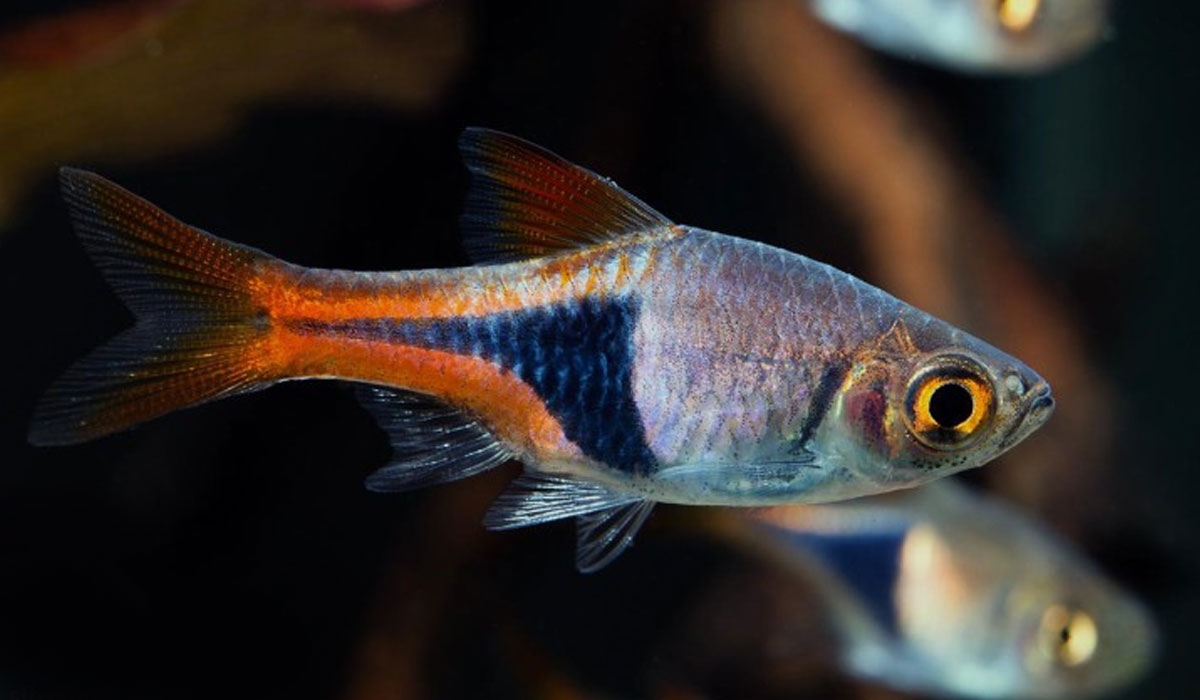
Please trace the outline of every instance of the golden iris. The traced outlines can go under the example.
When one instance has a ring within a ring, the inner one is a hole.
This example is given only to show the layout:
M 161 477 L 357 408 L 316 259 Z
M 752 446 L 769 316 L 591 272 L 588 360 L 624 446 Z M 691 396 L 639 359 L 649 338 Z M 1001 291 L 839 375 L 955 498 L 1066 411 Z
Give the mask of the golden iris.
M 1098 646 L 1099 636 L 1095 621 L 1087 612 L 1077 609 L 1073 610 L 1061 605 L 1055 605 L 1046 610 L 1041 621 L 1039 634 L 1042 652 L 1048 657 L 1065 666 L 1072 667 L 1085 663 L 1093 657 Z
M 997 17 L 1001 25 L 1007 30 L 1015 32 L 1020 32 L 1028 29 L 1036 19 L 1042 3 L 1041 0 L 998 0 L 996 8 Z
M 989 381 L 965 361 L 952 361 L 919 373 L 910 384 L 906 409 L 911 429 L 920 441 L 931 447 L 942 449 L 961 447 L 981 432 L 993 413 L 993 391 Z

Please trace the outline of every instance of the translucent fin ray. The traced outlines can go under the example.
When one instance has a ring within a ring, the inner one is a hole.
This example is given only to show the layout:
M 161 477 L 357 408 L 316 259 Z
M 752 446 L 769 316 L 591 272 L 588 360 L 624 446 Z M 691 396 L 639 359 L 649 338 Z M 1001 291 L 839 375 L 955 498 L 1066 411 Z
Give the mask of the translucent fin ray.
M 140 316 L 180 315 L 243 319 L 252 308 L 250 286 L 255 260 L 271 260 L 270 256 L 251 248 L 226 241 L 183 223 L 141 198 L 96 174 L 71 168 L 64 168 L 59 171 L 62 192 L 78 236 L 108 282 L 130 309 Z
M 47 392 L 35 410 L 28 439 L 38 445 L 71 444 L 103 436 L 181 408 L 266 386 L 273 379 L 259 341 L 270 331 L 265 313 L 256 307 L 250 290 L 257 264 L 274 260 L 264 253 L 220 239 L 181 222 L 146 201 L 93 173 L 64 167 L 60 172 L 62 191 L 79 238 L 116 293 L 137 317 L 136 325 L 72 366 Z
M 576 564 L 578 570 L 583 573 L 591 573 L 608 565 L 630 546 L 636 534 L 647 518 L 655 505 L 654 501 L 642 500 L 579 516 L 577 520 L 577 541 Z
M 393 449 L 393 456 L 390 464 L 367 477 L 365 486 L 372 491 L 385 492 L 401 491 L 466 478 L 503 464 L 513 456 L 477 419 L 436 399 L 406 391 L 374 385 L 359 385 L 357 392 L 360 401 L 387 433 Z
M 520 528 L 605 510 L 642 500 L 638 495 L 623 492 L 601 485 L 556 475 L 527 472 L 512 482 L 490 507 L 484 518 L 484 526 L 491 530 Z
M 766 483 L 786 481 L 794 477 L 797 467 L 816 469 L 822 468 L 818 456 L 803 449 L 790 459 L 773 462 L 739 463 L 733 465 L 719 462 L 682 464 L 668 467 L 658 472 L 657 478 L 665 482 L 680 481 L 701 481 L 711 478 L 718 478 L 729 473 L 730 469 L 735 469 L 739 475 L 753 482 Z
M 515 136 L 483 128 L 467 128 L 459 138 L 460 149 L 472 179 L 461 224 L 465 245 L 473 260 L 482 263 L 502 262 L 549 255 L 608 241 L 623 234 L 648 231 L 673 225 L 671 221 L 609 180 Z

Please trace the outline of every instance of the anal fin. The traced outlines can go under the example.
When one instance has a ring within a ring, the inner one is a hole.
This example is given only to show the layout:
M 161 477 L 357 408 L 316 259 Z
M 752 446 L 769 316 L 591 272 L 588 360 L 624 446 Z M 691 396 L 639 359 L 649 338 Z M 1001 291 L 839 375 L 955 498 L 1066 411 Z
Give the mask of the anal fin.
M 398 389 L 364 384 L 357 388 L 358 399 L 387 433 L 393 449 L 393 457 L 390 463 L 367 477 L 365 484 L 369 490 L 382 492 L 401 491 L 465 478 L 498 466 L 513 456 L 477 419 L 434 398 Z

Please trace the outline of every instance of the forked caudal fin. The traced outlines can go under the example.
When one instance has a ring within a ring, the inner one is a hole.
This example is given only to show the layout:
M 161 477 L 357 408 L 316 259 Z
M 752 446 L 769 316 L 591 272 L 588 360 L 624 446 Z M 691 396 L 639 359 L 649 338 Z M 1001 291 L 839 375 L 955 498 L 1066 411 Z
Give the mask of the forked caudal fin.
M 256 306 L 251 292 L 256 266 L 274 259 L 259 251 L 222 240 L 179 221 L 139 197 L 93 173 L 64 167 L 60 172 L 61 187 L 78 236 L 115 291 L 136 316 L 136 324 L 74 365 L 49 389 L 35 410 L 28 438 L 35 445 L 73 444 L 106 435 L 181 408 L 264 386 L 272 380 L 263 342 L 269 328 L 266 312 Z

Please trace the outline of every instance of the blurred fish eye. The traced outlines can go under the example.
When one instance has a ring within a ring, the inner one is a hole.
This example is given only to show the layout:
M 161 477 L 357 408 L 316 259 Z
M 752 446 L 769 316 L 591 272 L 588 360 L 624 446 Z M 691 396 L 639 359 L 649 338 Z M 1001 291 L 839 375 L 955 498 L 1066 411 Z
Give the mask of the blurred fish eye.
M 1041 619 L 1038 637 L 1040 650 L 1044 658 L 1055 664 L 1070 668 L 1079 666 L 1089 661 L 1095 654 L 1098 644 L 1098 630 L 1093 617 L 1081 609 L 1071 609 L 1061 605 L 1053 605 L 1046 610 Z
M 973 443 L 985 430 L 994 411 L 994 393 L 988 376 L 972 361 L 962 356 L 950 356 L 937 359 L 934 364 L 919 371 L 910 382 L 905 401 L 905 417 L 912 433 L 920 442 L 928 447 L 941 450 L 961 448 Z
M 995 8 L 996 16 L 1000 24 L 1005 30 L 1016 33 L 1023 32 L 1029 29 L 1037 18 L 1042 5 L 1042 0 L 996 0 Z

